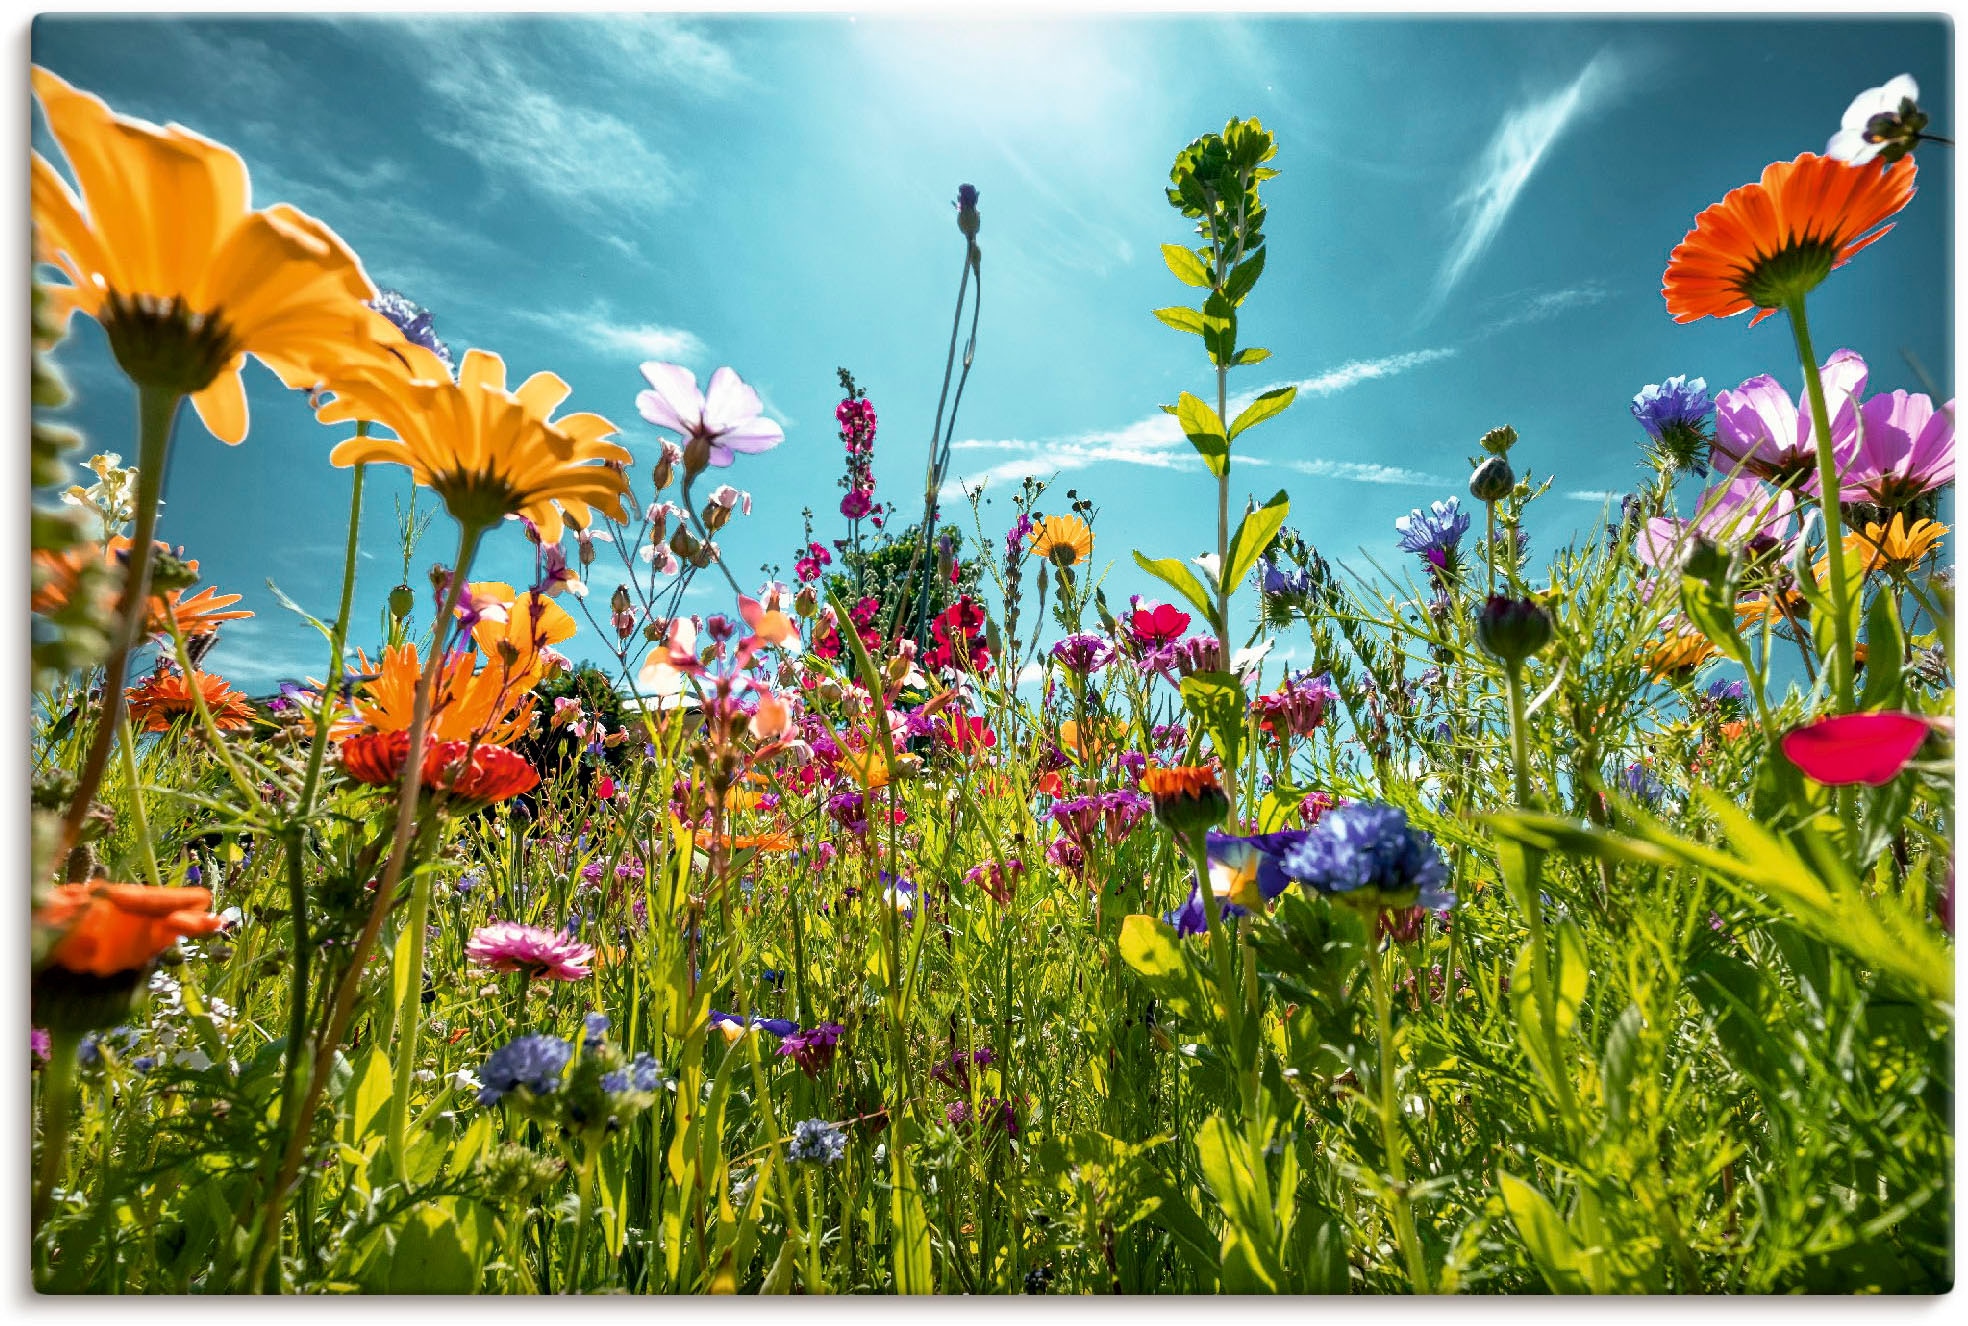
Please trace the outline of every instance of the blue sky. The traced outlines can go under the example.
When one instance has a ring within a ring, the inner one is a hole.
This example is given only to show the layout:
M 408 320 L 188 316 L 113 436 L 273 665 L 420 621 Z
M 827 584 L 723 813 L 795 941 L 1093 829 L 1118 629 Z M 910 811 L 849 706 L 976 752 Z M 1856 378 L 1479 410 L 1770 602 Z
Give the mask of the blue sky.
M 1002 533 L 1019 474 L 1051 474 L 1102 504 L 1095 563 L 1110 563 L 1109 600 L 1158 593 L 1127 552 L 1189 556 L 1215 547 L 1210 480 L 1155 406 L 1212 385 L 1197 339 L 1162 328 L 1150 311 L 1185 297 L 1158 254 L 1189 231 L 1161 193 L 1174 152 L 1232 116 L 1258 116 L 1278 137 L 1265 278 L 1245 310 L 1243 342 L 1271 347 L 1271 361 L 1233 374 L 1233 391 L 1300 383 L 1298 405 L 1238 443 L 1236 493 L 1292 492 L 1292 523 L 1332 558 L 1395 564 L 1394 518 L 1463 488 L 1479 434 L 1506 421 L 1520 432 L 1516 466 L 1558 479 L 1528 523 L 1540 551 L 1598 523 L 1605 496 L 1635 485 L 1640 455 L 1626 403 L 1640 386 L 1683 371 L 1722 388 L 1764 371 L 1797 381 L 1785 320 L 1671 323 L 1657 293 L 1667 256 L 1701 209 L 1775 160 L 1822 149 L 1853 94 L 1910 72 L 1939 133 L 1955 129 L 1946 21 L 1685 21 L 1226 19 L 607 18 L 593 19 L 38 20 L 32 57 L 125 112 L 197 128 L 243 154 L 259 205 L 284 200 L 324 219 L 353 244 L 374 280 L 431 307 L 448 342 L 497 350 L 515 375 L 552 368 L 645 459 L 660 436 L 633 407 L 644 358 L 735 368 L 760 391 L 788 441 L 725 475 L 757 500 L 722 542 L 742 584 L 766 561 L 791 567 L 803 505 L 816 507 L 820 538 L 840 534 L 835 365 L 850 367 L 879 409 L 878 494 L 914 514 L 962 252 L 950 200 L 962 181 L 980 187 L 986 302 L 951 472 L 994 479 L 985 532 Z M 318 636 L 275 603 L 265 579 L 325 616 L 337 592 L 350 477 L 326 465 L 334 431 L 253 367 L 251 438 L 227 449 L 183 417 L 160 530 L 261 616 L 227 629 L 210 665 L 251 689 L 322 667 Z M 1892 234 L 1812 297 L 1819 350 L 1851 346 L 1873 365 L 1871 390 L 1922 389 L 1903 351 L 1952 396 L 1952 157 L 1922 151 L 1919 194 Z M 80 320 L 60 359 L 81 399 L 70 415 L 94 449 L 133 454 L 133 401 L 93 324 Z M 387 470 L 369 487 L 356 627 L 362 643 L 398 574 L 391 496 L 409 485 Z M 515 530 L 492 541 L 475 575 L 525 580 L 531 553 Z M 418 550 L 413 579 L 450 548 L 436 535 Z M 706 583 L 695 610 L 730 608 Z

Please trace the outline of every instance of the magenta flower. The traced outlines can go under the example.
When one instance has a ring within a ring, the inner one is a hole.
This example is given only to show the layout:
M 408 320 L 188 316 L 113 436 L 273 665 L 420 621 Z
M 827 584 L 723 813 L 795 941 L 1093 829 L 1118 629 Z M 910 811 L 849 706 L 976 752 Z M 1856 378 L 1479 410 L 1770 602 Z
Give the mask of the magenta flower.
M 840 504 L 841 514 L 850 519 L 857 519 L 867 516 L 873 507 L 871 490 L 857 487 L 851 490 L 842 500 Z
M 1790 490 L 1772 489 L 1747 473 L 1707 488 L 1697 498 L 1697 514 L 1688 522 L 1667 516 L 1648 520 L 1635 537 L 1634 552 L 1642 565 L 1667 570 L 1677 570 L 1698 535 L 1723 548 L 1746 550 L 1756 556 L 1781 549 L 1787 553 L 1799 532 L 1796 497 Z
M 1785 756 L 1812 780 L 1830 787 L 1862 783 L 1876 788 L 1891 782 L 1909 763 L 1926 738 L 1930 726 L 1925 718 L 1906 712 L 1892 711 L 1843 715 L 1822 719 L 1784 735 L 1781 744 Z
M 710 378 L 708 391 L 700 393 L 693 372 L 680 365 L 649 361 L 639 367 L 652 389 L 638 393 L 635 404 L 644 419 L 685 438 L 685 471 L 693 473 L 707 464 L 722 467 L 732 465 L 735 453 L 756 454 L 775 448 L 784 438 L 782 427 L 764 416 L 759 396 L 729 367 L 720 367 Z
M 496 971 L 524 973 L 530 979 L 548 979 L 569 982 L 588 978 L 594 954 L 592 946 L 576 941 L 570 932 L 547 930 L 514 922 L 495 921 L 477 930 L 466 945 L 467 958 L 473 963 Z
M 1867 501 L 1896 509 L 1954 480 L 1954 428 L 1952 399 L 1936 411 L 1928 395 L 1896 391 L 1872 397 L 1860 406 L 1856 454 L 1841 470 L 1841 498 L 1847 502 Z
M 1816 439 L 1807 398 L 1793 399 L 1774 378 L 1762 374 L 1716 396 L 1715 435 L 1711 450 L 1712 461 L 1724 475 L 1744 473 L 1782 484 L 1795 479 L 1801 491 L 1816 493 Z M 1870 373 L 1862 357 L 1847 348 L 1835 351 L 1821 368 L 1834 460 L 1842 473 L 1858 447 L 1858 403 Z

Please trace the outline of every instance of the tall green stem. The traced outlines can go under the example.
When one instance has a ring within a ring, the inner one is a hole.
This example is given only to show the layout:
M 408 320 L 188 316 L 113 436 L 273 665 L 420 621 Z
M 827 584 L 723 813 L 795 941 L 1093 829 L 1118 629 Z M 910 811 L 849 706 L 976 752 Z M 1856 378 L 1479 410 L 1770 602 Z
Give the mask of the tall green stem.
M 60 1178 L 65 1156 L 79 1038 L 75 1032 L 55 1027 L 50 1034 L 50 1058 L 42 1075 L 42 1150 L 33 1191 L 31 1220 L 32 1230 L 37 1235 L 48 1212 L 55 1185 Z
M 1402 1135 L 1396 1089 L 1391 1001 L 1387 968 L 1394 958 L 1391 939 L 1384 952 L 1369 957 L 1369 970 L 1376 1017 L 1379 1046 L 1377 1105 L 1391 1192 L 1389 1211 L 1414 1293 L 1431 1294 L 1430 1281 L 1409 1199 L 1405 1160 L 1405 1141 Z
M 140 787 L 134 747 L 134 735 L 127 718 L 125 713 L 118 718 L 120 733 L 119 745 L 125 782 L 128 790 L 132 819 L 146 873 L 144 881 L 153 886 L 161 886 L 163 882 L 155 854 Z
M 398 983 L 402 992 L 397 1014 L 398 1041 L 394 1071 L 394 1087 L 388 1115 L 388 1144 L 396 1174 L 407 1181 L 406 1146 L 408 1103 L 416 1061 L 421 1020 L 421 1002 L 431 879 L 428 872 L 418 872 L 413 879 L 409 913 L 405 921 L 405 935 L 409 944 L 403 977 Z
M 104 666 L 102 709 L 78 778 L 77 788 L 64 818 L 53 861 L 60 870 L 75 846 L 89 808 L 97 792 L 118 727 L 129 658 L 143 637 L 148 611 L 148 589 L 158 504 L 167 465 L 173 426 L 182 394 L 148 386 L 139 389 L 139 463 L 134 527 L 113 646 Z
M 1816 462 L 1820 504 L 1824 522 L 1830 583 L 1829 592 L 1833 608 L 1836 648 L 1831 667 L 1834 713 L 1851 713 L 1855 704 L 1853 685 L 1855 654 L 1846 572 L 1846 557 L 1839 497 L 1840 483 L 1833 454 L 1829 415 L 1816 355 L 1810 337 L 1803 296 L 1799 295 L 1785 305 L 1803 368 L 1816 442 Z
M 1561 1058 L 1561 1042 L 1557 1023 L 1555 978 L 1551 965 L 1539 883 L 1542 854 L 1532 849 L 1524 849 L 1525 870 L 1520 905 L 1525 915 L 1532 948 L 1532 963 L 1547 1054 L 1560 1105 L 1568 1127 L 1577 1116 L 1570 1078 Z M 1506 665 L 1515 803 L 1525 811 L 1535 810 L 1529 778 L 1528 725 L 1520 663 L 1513 662 Z

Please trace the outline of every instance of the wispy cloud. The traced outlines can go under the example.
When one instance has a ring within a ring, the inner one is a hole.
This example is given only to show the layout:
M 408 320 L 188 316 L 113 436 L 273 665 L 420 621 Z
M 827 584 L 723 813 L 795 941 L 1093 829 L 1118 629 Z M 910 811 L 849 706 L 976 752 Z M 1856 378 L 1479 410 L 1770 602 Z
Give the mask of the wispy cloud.
M 1277 462 L 1287 468 L 1313 477 L 1342 479 L 1371 484 L 1396 486 L 1441 487 L 1452 483 L 1448 479 L 1425 472 L 1386 464 L 1336 461 L 1324 458 L 1307 460 L 1289 460 Z
M 1573 122 L 1603 104 L 1620 81 L 1621 68 L 1609 51 L 1602 51 L 1566 86 L 1546 96 L 1512 108 L 1504 116 L 1477 163 L 1466 186 L 1453 205 L 1461 232 L 1445 259 L 1427 307 L 1428 316 L 1437 309 L 1497 237 L 1513 207 L 1553 144 Z
M 674 362 L 695 362 L 705 356 L 706 348 L 700 338 L 687 329 L 657 324 L 619 320 L 605 302 L 598 301 L 585 310 L 516 310 L 515 316 L 603 353 Z
M 1609 502 L 1618 502 L 1624 495 L 1616 490 L 1598 490 L 1580 489 L 1566 491 L 1564 496 L 1571 500 L 1597 505 L 1603 505 Z
M 1485 314 L 1496 318 L 1484 326 L 1477 336 L 1487 337 L 1515 327 L 1545 321 L 1571 311 L 1603 302 L 1612 293 L 1604 284 L 1595 280 L 1572 286 L 1550 290 L 1521 292 L 1489 301 L 1485 304 Z
M 1186 469 L 1200 464 L 1173 415 L 1157 412 L 1114 430 L 1098 430 L 1046 441 L 965 439 L 952 443 L 952 450 L 1010 452 L 1010 458 L 946 483 L 943 496 L 1028 476 L 1080 470 L 1097 463 L 1120 463 L 1159 469 Z M 1366 360 L 1352 360 L 1311 378 L 1240 393 L 1227 402 L 1230 419 L 1263 392 L 1285 385 L 1296 386 L 1301 396 L 1326 397 L 1373 380 L 1394 376 L 1457 354 L 1453 347 L 1436 347 Z M 1392 467 L 1347 465 L 1336 462 L 1284 462 L 1295 468 L 1323 464 L 1330 468 L 1302 472 L 1381 483 L 1441 483 L 1432 477 L 1390 478 L 1379 474 L 1410 474 Z

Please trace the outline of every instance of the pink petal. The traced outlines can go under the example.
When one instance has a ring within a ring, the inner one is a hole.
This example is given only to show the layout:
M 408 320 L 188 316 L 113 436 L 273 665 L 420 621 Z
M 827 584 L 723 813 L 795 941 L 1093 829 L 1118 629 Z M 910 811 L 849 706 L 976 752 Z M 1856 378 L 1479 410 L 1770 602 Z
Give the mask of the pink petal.
M 690 433 L 695 422 L 694 418 L 688 421 L 680 415 L 668 399 L 656 391 L 644 390 L 636 396 L 636 406 L 642 417 L 650 423 L 686 436 Z
M 704 415 L 707 426 L 720 433 L 725 433 L 749 422 L 761 413 L 762 405 L 755 391 L 744 384 L 735 372 L 727 366 L 715 370 L 706 393 Z
M 704 398 L 697 388 L 694 372 L 681 365 L 652 361 L 641 365 L 640 370 L 654 391 L 678 421 L 691 427 L 698 425 L 704 414 Z M 652 416 L 644 406 L 644 399 L 649 393 L 638 396 L 638 407 L 644 409 L 644 417 L 669 428 L 674 426 Z M 688 426 L 675 431 L 688 432 Z
M 1906 767 L 1925 739 L 1930 727 L 1926 720 L 1910 713 L 1891 711 L 1830 717 L 1787 733 L 1781 743 L 1785 756 L 1811 779 L 1824 785 L 1839 786 L 1861 783 L 1876 787 L 1889 783 Z
M 784 440 L 783 431 L 779 424 L 761 415 L 720 435 L 718 442 L 736 452 L 747 454 L 755 454 L 769 450 L 778 445 Z

